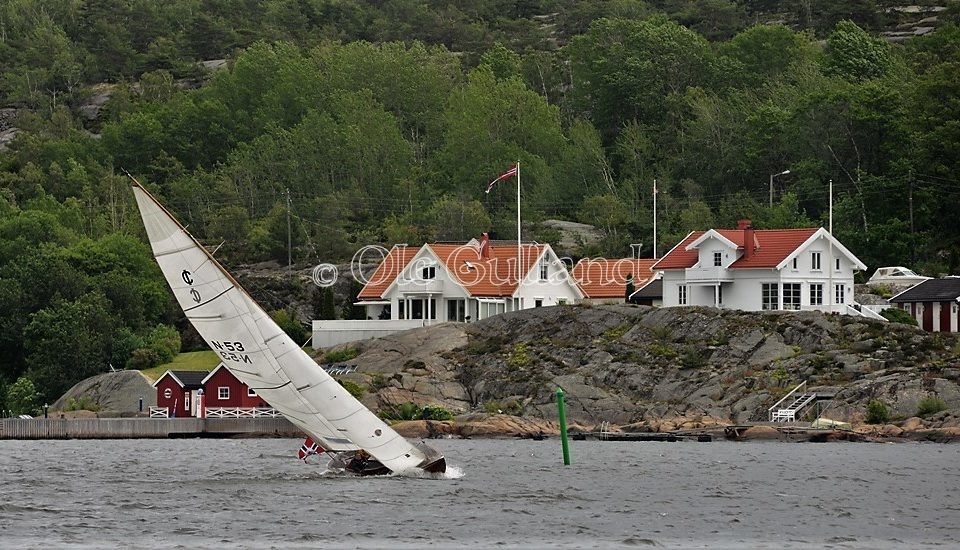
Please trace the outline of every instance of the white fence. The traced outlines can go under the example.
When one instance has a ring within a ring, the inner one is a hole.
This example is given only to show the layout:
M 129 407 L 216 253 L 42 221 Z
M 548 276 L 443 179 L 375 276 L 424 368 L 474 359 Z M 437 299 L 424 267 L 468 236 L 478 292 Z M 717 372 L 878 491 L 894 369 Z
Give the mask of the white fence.
M 282 417 L 281 413 L 272 408 L 234 407 L 213 407 L 204 409 L 206 418 L 252 418 L 275 417 Z
M 204 413 L 207 418 L 271 418 L 282 417 L 282 414 L 272 408 L 236 407 L 211 407 L 205 409 Z M 167 407 L 151 406 L 149 412 L 151 418 L 169 418 L 169 411 Z

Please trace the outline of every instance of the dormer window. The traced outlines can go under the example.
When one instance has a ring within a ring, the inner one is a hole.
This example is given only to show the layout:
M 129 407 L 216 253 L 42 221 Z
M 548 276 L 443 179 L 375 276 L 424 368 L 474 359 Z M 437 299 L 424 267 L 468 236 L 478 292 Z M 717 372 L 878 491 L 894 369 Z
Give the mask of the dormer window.
M 835 270 L 838 271 L 841 269 L 841 260 L 840 258 L 836 258 L 835 262 L 836 266 L 835 265 Z
M 540 280 L 543 281 L 547 280 L 548 278 L 549 262 L 544 258 L 540 264 Z
M 793 270 L 797 270 L 798 268 L 798 260 L 795 256 L 792 261 L 792 268 Z
M 713 254 L 713 265 L 716 267 L 721 267 L 722 265 L 722 252 L 718 251 L 714 251 Z
M 811 252 L 811 269 L 817 271 L 821 269 L 821 252 Z
M 432 266 L 422 268 L 422 280 L 428 280 L 436 278 L 436 267 Z

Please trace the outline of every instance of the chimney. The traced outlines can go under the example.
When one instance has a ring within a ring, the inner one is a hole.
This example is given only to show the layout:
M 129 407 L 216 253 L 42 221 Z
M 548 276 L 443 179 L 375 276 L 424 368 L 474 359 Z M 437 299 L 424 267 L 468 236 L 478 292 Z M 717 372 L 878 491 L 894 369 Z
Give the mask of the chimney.
M 489 237 L 488 233 L 484 232 L 481 236 L 480 243 L 480 255 L 479 253 L 481 259 L 487 259 L 490 257 L 489 250 Z
M 748 259 L 752 257 L 754 253 L 755 241 L 755 231 L 750 220 L 746 219 L 738 220 L 738 229 L 743 230 L 743 246 L 744 248 L 743 259 Z

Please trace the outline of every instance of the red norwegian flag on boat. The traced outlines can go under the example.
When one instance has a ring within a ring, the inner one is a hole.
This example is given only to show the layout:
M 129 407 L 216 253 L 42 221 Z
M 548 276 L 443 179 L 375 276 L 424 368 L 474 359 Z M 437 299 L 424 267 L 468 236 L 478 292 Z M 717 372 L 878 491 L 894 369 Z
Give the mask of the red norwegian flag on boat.
M 485 193 L 489 194 L 496 182 L 515 176 L 518 174 L 518 165 L 516 164 L 508 170 L 489 183 Z
M 308 457 L 319 454 L 324 451 L 322 448 L 309 437 L 307 437 L 298 452 L 299 459 L 306 461 Z

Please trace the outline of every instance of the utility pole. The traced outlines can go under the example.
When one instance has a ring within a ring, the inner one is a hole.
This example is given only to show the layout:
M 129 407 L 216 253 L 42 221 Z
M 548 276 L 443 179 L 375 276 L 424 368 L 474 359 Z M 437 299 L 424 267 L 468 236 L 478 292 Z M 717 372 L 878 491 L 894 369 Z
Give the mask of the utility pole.
M 908 192 L 909 214 L 910 229 L 911 267 L 913 267 L 916 261 L 914 231 L 915 231 L 914 224 L 913 190 L 914 186 L 912 172 L 912 167 L 908 174 Z
M 286 188 L 286 216 L 287 220 L 288 240 L 288 270 L 292 269 L 292 237 L 291 226 L 290 211 L 291 203 L 290 192 L 289 188 Z

